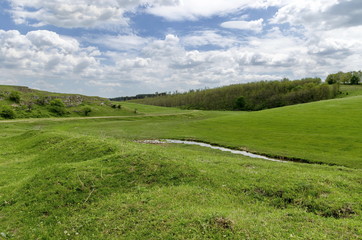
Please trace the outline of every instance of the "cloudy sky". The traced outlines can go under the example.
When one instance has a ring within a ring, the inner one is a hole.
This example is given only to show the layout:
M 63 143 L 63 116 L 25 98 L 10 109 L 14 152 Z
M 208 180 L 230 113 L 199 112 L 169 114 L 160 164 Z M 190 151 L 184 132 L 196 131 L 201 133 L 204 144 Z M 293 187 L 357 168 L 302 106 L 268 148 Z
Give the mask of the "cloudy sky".
M 330 72 L 362 70 L 362 0 L 143 0 L 0 0 L 0 84 L 23 85 L 43 90 L 110 97 L 169 91 L 181 91 L 261 80 L 276 80 L 285 77 L 296 79 L 307 77 L 320 77 L 324 79 Z

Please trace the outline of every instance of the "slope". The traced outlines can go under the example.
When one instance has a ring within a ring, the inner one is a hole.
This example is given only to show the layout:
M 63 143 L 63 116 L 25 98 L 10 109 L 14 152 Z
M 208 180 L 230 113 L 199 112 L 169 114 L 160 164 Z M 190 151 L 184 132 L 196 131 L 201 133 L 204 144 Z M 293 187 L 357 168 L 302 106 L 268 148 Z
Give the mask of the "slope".
M 358 239 L 362 236 L 361 215 L 362 198 L 361 171 L 340 167 L 288 163 L 284 164 L 252 159 L 190 146 L 160 145 L 146 145 L 123 140 L 116 140 L 89 136 L 87 137 L 69 133 L 65 134 L 31 130 L 0 138 L 0 193 L 0 239 L 226 239 Z

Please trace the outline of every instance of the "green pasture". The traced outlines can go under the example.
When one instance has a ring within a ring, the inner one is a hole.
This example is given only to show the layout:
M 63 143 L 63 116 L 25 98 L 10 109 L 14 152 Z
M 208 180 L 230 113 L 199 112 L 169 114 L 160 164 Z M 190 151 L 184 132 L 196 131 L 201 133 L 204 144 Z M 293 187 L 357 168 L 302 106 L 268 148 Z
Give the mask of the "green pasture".
M 362 125 L 360 121 L 362 117 L 362 96 L 350 97 L 304 104 L 255 112 L 179 111 L 175 109 L 167 109 L 152 107 L 152 116 L 146 115 L 150 112 L 139 112 L 138 116 L 126 118 L 113 119 L 75 120 L 58 124 L 47 122 L 29 125 L 30 128 L 35 127 L 47 129 L 54 131 L 76 132 L 80 134 L 89 135 L 106 136 L 115 138 L 140 139 L 158 139 L 162 138 L 191 139 L 253 152 L 275 157 L 295 158 L 317 163 L 346 166 L 353 168 L 362 168 L 362 153 L 361 149 L 362 143 Z M 157 108 L 162 109 L 161 114 L 156 114 Z M 147 108 L 147 106 L 139 105 L 139 109 Z M 124 103 L 125 107 L 130 103 Z M 132 103 L 132 107 L 137 106 Z
M 0 239 L 237 239 L 362 239 L 362 134 L 361 120 L 362 116 L 362 96 L 358 94 L 359 89 L 349 89 L 343 98 L 254 112 L 202 111 L 187 111 L 174 108 L 165 108 L 122 102 L 122 110 L 130 113 L 108 118 L 61 118 L 0 121 Z M 133 140 L 165 138 L 190 139 L 277 157 L 301 159 L 309 163 L 288 162 L 284 163 L 255 159 L 195 146 L 168 144 L 153 145 L 138 143 Z
M 123 139 L 102 138 L 71 133 L 64 134 L 38 130 L 30 130 L 13 136 L 1 137 L 0 164 L 0 239 L 360 239 L 362 232 L 361 205 L 362 179 L 361 170 L 343 167 L 303 164 L 299 163 L 279 163 L 253 159 L 198 147 L 167 144 L 163 145 L 148 145 Z

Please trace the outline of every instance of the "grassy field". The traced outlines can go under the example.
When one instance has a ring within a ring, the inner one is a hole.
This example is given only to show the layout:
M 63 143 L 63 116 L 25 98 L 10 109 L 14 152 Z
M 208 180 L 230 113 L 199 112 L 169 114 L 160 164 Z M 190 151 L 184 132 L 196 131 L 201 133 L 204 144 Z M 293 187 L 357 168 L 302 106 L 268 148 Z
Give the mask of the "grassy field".
M 347 168 L 296 163 L 277 163 L 252 159 L 192 146 L 158 145 L 148 145 L 122 140 L 46 132 L 33 130 L 20 134 L 0 138 L 1 147 L 0 154 L 0 222 L 2 239 L 223 239 L 357 239 L 361 236 L 361 203 L 362 179 L 361 171 Z
M 362 117 L 362 96 L 355 96 L 346 98 L 331 100 L 255 112 L 222 112 L 186 111 L 181 115 L 157 116 L 137 118 L 98 120 L 88 121 L 85 125 L 83 120 L 68 122 L 60 125 L 48 123 L 41 126 L 47 129 L 76 132 L 87 135 L 107 136 L 116 138 L 139 139 L 155 139 L 164 138 L 191 139 L 234 148 L 248 150 L 252 152 L 273 156 L 301 159 L 311 162 L 333 164 L 357 168 L 362 168 L 362 154 L 361 150 L 362 136 L 362 126 L 359 122 Z
M 122 103 L 122 108 L 137 109 L 137 114 L 101 119 L 33 119 L 0 123 L 0 239 L 267 239 L 362 239 L 362 138 L 361 133 L 362 98 L 355 89 L 343 98 L 256 112 L 183 111 L 178 109 L 145 106 L 132 103 Z M 195 146 L 169 144 L 151 145 L 133 142 L 138 139 L 157 139 L 161 138 L 194 139 L 219 145 L 250 150 L 268 155 L 302 159 L 322 164 L 311 164 L 291 162 L 285 163 L 272 162 L 244 157 Z

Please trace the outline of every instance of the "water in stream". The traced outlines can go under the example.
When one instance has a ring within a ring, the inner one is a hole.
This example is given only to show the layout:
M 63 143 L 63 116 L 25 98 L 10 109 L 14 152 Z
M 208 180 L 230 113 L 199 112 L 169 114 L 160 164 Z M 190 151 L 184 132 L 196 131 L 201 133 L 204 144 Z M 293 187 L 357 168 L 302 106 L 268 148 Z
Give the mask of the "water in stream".
M 262 159 L 272 161 L 285 163 L 289 161 L 284 161 L 267 157 L 265 156 L 260 155 L 251 153 L 246 151 L 236 150 L 223 147 L 215 146 L 205 143 L 192 141 L 174 140 L 170 139 L 166 139 L 164 140 L 144 140 L 140 142 L 145 143 L 158 144 L 167 143 L 182 144 L 195 145 L 209 148 L 231 153 L 236 154 L 237 154 L 249 157 L 254 158 Z

